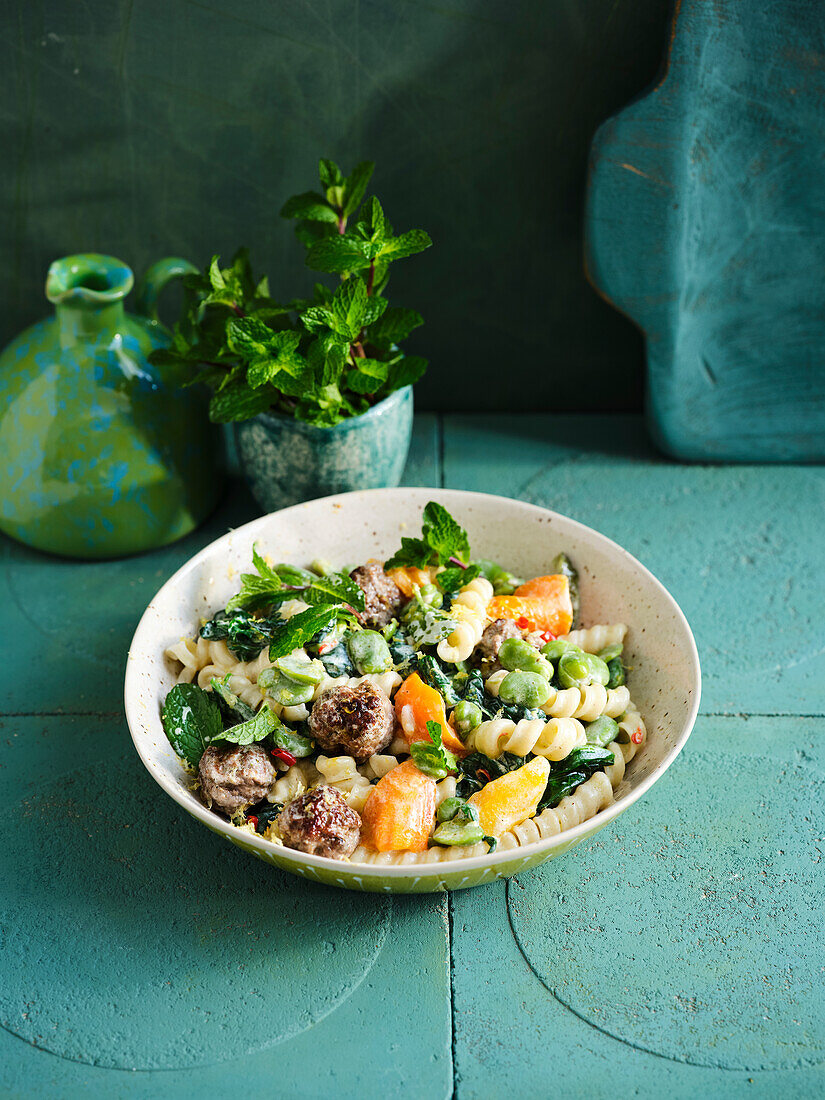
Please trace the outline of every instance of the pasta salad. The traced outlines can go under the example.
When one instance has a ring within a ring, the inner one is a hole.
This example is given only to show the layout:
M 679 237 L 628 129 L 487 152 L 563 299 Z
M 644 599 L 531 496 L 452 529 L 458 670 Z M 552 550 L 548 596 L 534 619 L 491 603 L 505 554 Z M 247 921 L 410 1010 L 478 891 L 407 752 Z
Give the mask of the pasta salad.
M 466 533 L 442 506 L 432 501 L 424 508 L 421 538 L 405 538 L 394 556 L 336 570 L 320 560 L 306 568 L 276 563 L 253 547 L 254 572 L 242 575 L 240 591 L 191 638 L 183 638 L 165 651 L 178 680 L 165 699 L 162 715 L 166 735 L 206 806 L 242 829 L 301 852 L 364 863 L 430 863 L 526 845 L 569 829 L 605 809 L 647 732 L 631 700 L 623 660 L 625 624 L 579 626 L 578 571 L 562 552 L 540 577 L 521 579 L 492 561 L 472 558 Z

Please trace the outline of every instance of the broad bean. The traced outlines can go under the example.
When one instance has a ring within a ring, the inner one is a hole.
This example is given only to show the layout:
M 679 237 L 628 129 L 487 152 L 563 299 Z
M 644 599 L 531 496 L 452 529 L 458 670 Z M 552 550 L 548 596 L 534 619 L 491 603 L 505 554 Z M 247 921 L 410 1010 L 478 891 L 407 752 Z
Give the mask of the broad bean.
M 604 714 L 594 721 L 588 724 L 585 729 L 586 738 L 588 743 L 602 747 L 606 747 L 611 742 L 615 740 L 619 731 L 618 722 Z
M 466 735 L 478 727 L 484 718 L 480 707 L 471 701 L 461 700 L 456 705 L 452 713 L 454 723 L 459 734 Z
M 550 695 L 550 685 L 548 679 L 534 672 L 512 671 L 502 680 L 499 690 L 499 699 L 504 703 L 515 705 L 526 708 L 537 708 L 547 701 Z
M 379 632 L 370 630 L 354 631 L 347 639 L 348 652 L 353 663 L 361 675 L 376 674 L 386 671 L 392 667 L 393 663 L 388 643 Z
M 557 660 L 567 653 L 581 654 L 584 652 L 580 647 L 569 641 L 560 638 L 549 641 L 540 651 L 548 660 Z
M 308 702 L 312 699 L 316 685 L 309 683 L 300 683 L 286 675 L 277 668 L 266 669 L 259 675 L 257 683 L 260 690 L 269 698 L 278 704 L 285 706 L 290 706 Z
M 509 671 L 521 671 L 530 672 L 543 676 L 549 681 L 553 674 L 553 668 L 549 661 L 524 639 L 518 638 L 506 638 L 499 649 L 498 659 L 502 666 Z

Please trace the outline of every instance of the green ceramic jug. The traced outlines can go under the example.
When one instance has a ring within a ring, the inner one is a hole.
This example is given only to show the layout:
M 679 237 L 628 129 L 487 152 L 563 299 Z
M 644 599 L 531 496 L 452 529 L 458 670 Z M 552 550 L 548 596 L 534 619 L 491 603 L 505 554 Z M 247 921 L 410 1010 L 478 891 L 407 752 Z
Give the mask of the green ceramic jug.
M 136 293 L 139 316 L 125 313 L 124 300 L 134 284 L 131 268 L 111 256 L 83 253 L 54 262 L 47 273 L 46 294 L 56 313 L 25 330 L 0 355 L 0 531 L 36 548 L 74 557 L 105 558 L 137 552 L 172 542 L 195 528 L 214 507 L 222 486 L 222 436 L 207 419 L 206 396 L 196 388 L 180 390 L 174 371 L 149 364 L 149 352 L 168 343 L 168 334 L 157 317 L 157 296 L 171 279 L 197 270 L 184 259 L 160 259 L 146 273 Z

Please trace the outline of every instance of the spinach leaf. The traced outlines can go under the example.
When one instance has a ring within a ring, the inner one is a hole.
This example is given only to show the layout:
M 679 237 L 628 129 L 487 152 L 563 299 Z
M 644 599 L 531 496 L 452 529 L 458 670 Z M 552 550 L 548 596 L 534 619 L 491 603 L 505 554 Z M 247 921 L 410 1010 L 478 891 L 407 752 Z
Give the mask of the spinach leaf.
M 255 659 L 268 642 L 268 635 L 265 631 L 266 621 L 253 618 L 248 611 L 239 609 L 234 611 L 220 611 L 208 622 L 201 627 L 200 636 L 208 640 L 226 640 L 229 649 L 241 662 Z
M 447 706 L 454 706 L 460 698 L 451 681 L 435 657 L 428 655 L 422 655 L 417 661 L 417 671 L 426 684 L 434 688 L 440 693 Z
M 460 778 L 457 784 L 456 793 L 465 799 L 483 788 L 487 783 L 523 766 L 526 758 L 509 753 L 504 753 L 498 758 L 491 758 L 479 752 L 473 752 L 459 762 Z
M 251 719 L 212 736 L 212 742 L 227 742 L 241 746 L 247 745 L 261 741 L 274 732 L 280 723 L 269 707 L 265 706 Z
M 608 750 L 594 745 L 587 745 L 573 750 L 564 760 L 554 763 L 544 792 L 537 808 L 537 813 L 548 807 L 554 807 L 564 798 L 596 772 L 602 770 L 614 762 L 614 753 Z
M 265 833 L 268 828 L 279 815 L 283 809 L 283 804 L 279 803 L 273 803 L 263 802 L 246 813 L 247 820 L 254 816 L 257 820 L 255 826 L 256 832 L 260 834 Z
M 319 656 L 329 676 L 334 677 L 346 676 L 351 677 L 357 675 L 345 644 L 339 643 L 335 648 Z
M 417 670 L 418 664 L 418 654 L 417 650 L 397 634 L 388 642 L 395 669 L 401 676 L 406 676 Z
M 214 697 L 194 684 L 181 683 L 173 687 L 166 697 L 162 714 L 162 721 L 165 733 L 176 754 L 193 770 L 197 769 L 202 755 L 208 745 L 223 733 L 220 710 Z
M 419 648 L 429 645 L 434 645 L 443 638 L 448 636 L 455 629 L 456 621 L 448 612 L 441 609 L 421 606 L 405 618 L 404 628 L 408 637 L 415 647 Z M 410 604 L 414 606 L 414 600 Z
M 473 669 L 467 679 L 462 696 L 465 701 L 473 703 L 480 708 L 484 717 L 489 720 L 497 713 L 501 706 L 498 700 L 489 695 L 485 690 L 483 678 L 479 670 Z

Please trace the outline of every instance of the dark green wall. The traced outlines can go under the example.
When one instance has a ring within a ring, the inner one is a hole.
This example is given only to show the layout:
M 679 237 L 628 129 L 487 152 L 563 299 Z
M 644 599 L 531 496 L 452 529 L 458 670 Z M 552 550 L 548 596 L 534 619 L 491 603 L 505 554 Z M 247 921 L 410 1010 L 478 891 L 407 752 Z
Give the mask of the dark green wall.
M 656 74 L 667 37 L 667 0 L 258 0 L 3 0 L 0 44 L 2 237 L 0 341 L 44 312 L 42 284 L 51 258 L 81 249 L 113 252 L 139 270 L 157 256 L 176 252 L 202 264 L 214 250 L 227 256 L 238 243 L 249 243 L 258 267 L 270 271 L 274 291 L 290 297 L 310 283 L 289 228 L 276 214 L 286 195 L 311 187 L 319 154 L 339 158 L 346 168 L 362 157 L 377 160 L 376 188 L 397 230 L 419 225 L 431 231 L 435 248 L 398 266 L 390 290 L 394 301 L 421 309 L 428 323 L 409 344 L 431 359 L 431 371 L 418 390 L 420 407 L 472 409 L 628 409 L 640 406 L 644 349 L 635 329 L 599 299 L 582 277 L 581 211 L 588 144 L 598 123 L 642 89 Z

